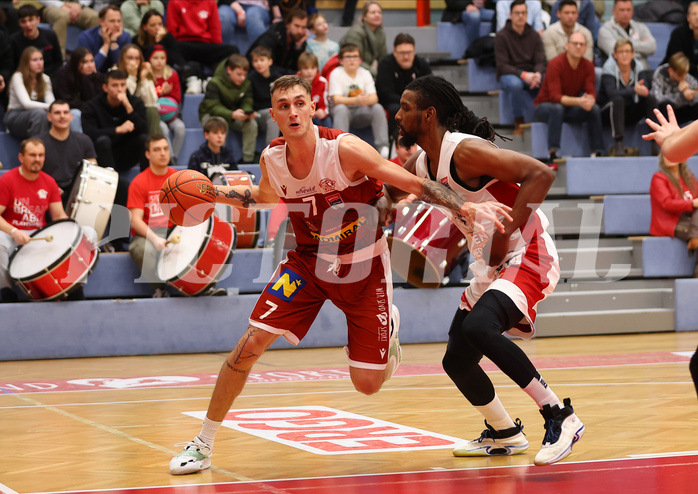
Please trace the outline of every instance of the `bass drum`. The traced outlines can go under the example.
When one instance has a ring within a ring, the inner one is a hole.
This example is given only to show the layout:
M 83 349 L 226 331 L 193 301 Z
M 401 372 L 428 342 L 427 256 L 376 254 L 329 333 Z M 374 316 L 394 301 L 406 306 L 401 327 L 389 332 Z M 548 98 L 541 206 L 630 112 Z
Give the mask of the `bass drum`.
M 237 232 L 237 248 L 255 248 L 258 242 L 260 230 L 260 216 L 259 211 L 252 209 L 242 209 L 220 204 L 217 204 L 215 210 L 219 218 L 223 221 L 234 224 Z M 254 176 L 244 171 L 230 171 L 226 170 L 221 172 L 213 171 L 210 178 L 214 185 L 234 186 L 237 185 L 254 185 Z
M 190 227 L 175 226 L 167 237 L 168 245 L 158 258 L 156 269 L 160 279 L 186 295 L 191 296 L 200 295 L 220 279 L 228 266 L 236 245 L 236 237 L 235 228 L 229 223 L 223 222 L 214 215 L 204 222 L 198 225 Z
M 52 300 L 67 297 L 70 292 L 86 281 L 98 258 L 98 250 L 86 237 L 81 227 L 73 219 L 63 219 L 35 231 L 30 236 L 33 240 L 19 247 L 10 257 L 8 271 L 11 278 L 16 281 L 27 295 L 34 300 Z
M 114 202 L 119 179 L 119 175 L 114 169 L 100 167 L 93 163 L 84 160 L 81 168 L 74 181 L 67 204 L 66 212 L 70 218 L 75 219 L 78 224 L 94 228 L 97 234 L 97 239 L 101 240 L 109 220 Z
M 466 239 L 460 231 L 442 211 L 435 207 L 421 202 L 416 202 L 397 210 L 395 223 L 392 235 L 387 238 L 391 253 L 391 262 L 393 271 L 413 286 L 420 288 L 438 288 L 456 265 L 461 262 L 468 251 Z

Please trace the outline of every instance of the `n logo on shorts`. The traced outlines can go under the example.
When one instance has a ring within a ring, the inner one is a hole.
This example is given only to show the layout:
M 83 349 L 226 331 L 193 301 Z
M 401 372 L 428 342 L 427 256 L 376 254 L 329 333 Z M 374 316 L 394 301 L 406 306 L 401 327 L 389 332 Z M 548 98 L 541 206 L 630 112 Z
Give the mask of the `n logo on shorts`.
M 266 291 L 285 301 L 290 302 L 298 292 L 306 283 L 299 275 L 286 267 L 280 274 L 270 285 Z

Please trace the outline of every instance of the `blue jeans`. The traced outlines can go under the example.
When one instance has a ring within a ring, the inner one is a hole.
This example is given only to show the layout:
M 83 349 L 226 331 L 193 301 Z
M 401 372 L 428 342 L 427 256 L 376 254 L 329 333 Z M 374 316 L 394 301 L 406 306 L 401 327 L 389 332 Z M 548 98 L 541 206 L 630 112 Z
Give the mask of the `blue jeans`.
M 512 111 L 514 118 L 518 118 L 523 117 L 524 109 L 523 100 L 525 91 L 535 98 L 540 88 L 532 89 L 519 77 L 512 74 L 505 74 L 500 77 L 500 88 L 505 92 L 508 103 Z
M 258 6 L 241 4 L 242 7 L 246 14 L 246 30 L 249 41 L 253 42 L 261 36 L 268 28 L 271 21 L 270 12 L 267 10 Z M 235 44 L 234 32 L 237 25 L 237 15 L 233 9 L 227 5 L 222 5 L 218 7 L 222 33 L 222 40 L 224 44 Z
M 463 11 L 462 16 L 462 21 L 465 27 L 466 41 L 466 48 L 471 45 L 474 40 L 480 37 L 480 21 L 491 21 L 494 17 L 494 10 L 486 9 L 482 9 L 482 10 L 470 12 Z
M 536 107 L 534 112 L 535 120 L 539 122 L 545 122 L 548 126 L 548 147 L 549 151 L 559 151 L 560 145 L 563 122 L 572 123 L 580 123 L 587 122 L 587 127 L 591 152 L 604 153 L 604 147 L 602 133 L 601 111 L 596 103 L 589 112 L 578 106 L 565 107 L 560 103 L 543 102 Z

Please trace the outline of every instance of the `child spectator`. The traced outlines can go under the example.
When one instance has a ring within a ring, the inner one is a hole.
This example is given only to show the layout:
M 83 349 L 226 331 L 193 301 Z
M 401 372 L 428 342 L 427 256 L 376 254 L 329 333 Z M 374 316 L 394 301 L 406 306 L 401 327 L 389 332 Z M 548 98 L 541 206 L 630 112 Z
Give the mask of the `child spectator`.
M 254 162 L 258 127 L 255 117 L 253 95 L 251 83 L 247 78 L 249 67 L 249 61 L 242 55 L 234 54 L 219 64 L 212 78 L 208 83 L 203 101 L 199 107 L 199 117 L 203 125 L 213 116 L 218 116 L 224 119 L 231 129 L 242 133 L 242 158 L 245 163 Z
M 4 123 L 9 133 L 21 139 L 42 133 L 48 130 L 49 124 L 47 117 L 48 109 L 54 98 L 51 81 L 48 75 L 44 74 L 44 61 L 42 51 L 35 47 L 29 46 L 22 53 L 17 71 L 13 74 L 10 80 L 9 102 L 8 109 L 4 117 Z
M 177 112 L 174 118 L 169 117 L 165 120 L 162 110 L 160 113 L 162 121 L 166 124 L 170 131 L 170 137 L 173 149 L 173 158 L 176 159 L 183 145 L 186 130 L 185 124 L 178 116 L 182 101 L 180 82 L 178 74 L 167 64 L 167 53 L 161 45 L 154 45 L 153 50 L 150 54 L 149 61 L 154 78 L 155 90 L 158 99 L 158 103 L 174 103 L 177 109 Z M 169 101 L 161 100 L 166 97 Z
M 382 157 L 388 159 L 389 153 L 388 124 L 384 108 L 379 104 L 374 81 L 370 72 L 361 66 L 362 60 L 359 48 L 355 45 L 348 44 L 341 47 L 339 54 L 340 66 L 333 71 L 330 79 L 329 94 L 334 105 L 331 111 L 334 127 L 348 133 L 350 126 L 358 128 L 372 127 L 375 146 L 379 151 Z
M 210 117 L 204 125 L 204 133 L 205 141 L 197 150 L 193 152 L 189 159 L 188 168 L 202 173 L 208 176 L 208 168 L 212 166 L 219 166 L 229 170 L 238 170 L 237 162 L 231 151 L 224 145 L 225 143 L 228 131 L 228 125 L 224 119 L 220 117 Z
M 317 57 L 313 53 L 305 52 L 299 56 L 298 65 L 300 70 L 299 75 L 310 82 L 312 87 L 311 96 L 316 105 L 313 120 L 314 124 L 330 128 L 332 127 L 332 120 L 329 115 L 328 104 L 328 83 L 326 79 L 319 74 L 318 61 Z
M 271 117 L 270 111 L 271 105 L 270 86 L 276 79 L 284 74 L 283 70 L 273 65 L 273 62 L 271 49 L 265 46 L 257 46 L 250 53 L 252 60 L 253 69 L 249 72 L 247 77 L 251 82 L 254 102 L 253 107 L 255 111 L 258 128 L 265 130 L 266 145 L 269 145 L 273 139 L 279 136 L 279 129 L 277 124 Z
M 314 39 L 308 38 L 307 43 L 306 50 L 316 56 L 318 60 L 318 71 L 321 72 L 328 59 L 339 52 L 339 44 L 332 40 L 328 39 L 329 26 L 323 14 L 319 13 L 315 13 L 308 18 L 308 27 L 311 33 L 315 35 Z
M 21 6 L 17 11 L 19 24 L 22 30 L 12 34 L 12 41 L 15 65 L 18 65 L 20 57 L 26 48 L 30 46 L 37 48 L 42 52 L 44 60 L 44 72 L 50 76 L 63 65 L 63 56 L 58 38 L 55 32 L 51 29 L 44 29 L 38 27 L 40 21 L 39 12 L 34 5 L 29 4 Z
M 669 58 L 669 62 L 658 67 L 654 73 L 650 94 L 654 102 L 651 106 L 659 109 L 666 118 L 666 104 L 672 104 L 678 124 L 694 120 L 698 114 L 698 110 L 694 105 L 698 87 L 698 81 L 688 73 L 690 65 L 688 58 L 681 52 L 677 52 Z

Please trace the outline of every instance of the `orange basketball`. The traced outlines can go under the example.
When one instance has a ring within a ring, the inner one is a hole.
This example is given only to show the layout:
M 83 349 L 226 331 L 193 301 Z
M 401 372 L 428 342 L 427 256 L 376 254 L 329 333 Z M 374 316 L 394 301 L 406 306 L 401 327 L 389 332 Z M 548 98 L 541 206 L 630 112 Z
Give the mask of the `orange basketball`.
M 216 200 L 216 189 L 210 180 L 200 172 L 192 170 L 181 170 L 169 176 L 160 190 L 159 198 L 162 210 L 173 223 L 182 226 L 195 226 L 207 220 L 213 212 Z

